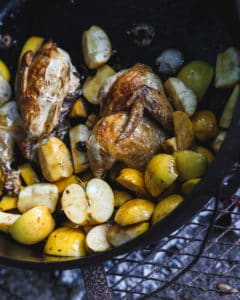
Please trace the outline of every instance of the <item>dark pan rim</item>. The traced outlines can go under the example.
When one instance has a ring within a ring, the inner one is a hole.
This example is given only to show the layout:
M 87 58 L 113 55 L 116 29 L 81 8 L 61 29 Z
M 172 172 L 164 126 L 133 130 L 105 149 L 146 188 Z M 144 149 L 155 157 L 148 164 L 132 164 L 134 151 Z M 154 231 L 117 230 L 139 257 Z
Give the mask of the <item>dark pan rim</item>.
M 42 257 L 42 261 L 37 261 L 18 259 L 2 256 L 0 256 L 0 263 L 4 265 L 21 268 L 44 270 L 70 269 L 82 267 L 86 265 L 98 263 L 137 249 L 151 243 L 155 243 L 165 236 L 167 236 L 179 228 L 193 218 L 196 214 L 217 192 L 217 188 L 224 176 L 230 172 L 235 162 L 239 159 L 240 153 L 240 140 L 239 136 L 240 128 L 240 95 L 238 101 L 231 124 L 224 142 L 219 152 L 201 181 L 189 196 L 185 197 L 185 200 L 171 213 L 162 220 L 150 228 L 146 233 L 131 241 L 123 245 L 104 252 L 81 258 L 61 258 L 64 260 L 54 261 L 44 261 L 44 256 Z M 240 1 L 236 1 L 238 11 L 240 11 Z M 11 1 L 8 1 L 8 9 L 10 6 Z

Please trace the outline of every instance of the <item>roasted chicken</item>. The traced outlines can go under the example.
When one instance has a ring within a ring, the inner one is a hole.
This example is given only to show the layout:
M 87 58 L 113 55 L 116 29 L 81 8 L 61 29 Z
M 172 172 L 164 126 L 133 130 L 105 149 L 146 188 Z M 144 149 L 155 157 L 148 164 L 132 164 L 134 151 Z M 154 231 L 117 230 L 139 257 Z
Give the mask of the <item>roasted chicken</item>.
M 165 132 L 161 129 L 162 127 L 168 131 L 172 131 L 172 117 L 173 109 L 165 94 L 160 78 L 152 72 L 151 68 L 142 64 L 138 64 L 133 67 L 119 72 L 113 76 L 106 80 L 99 93 L 100 109 L 100 119 L 94 127 L 87 143 L 88 157 L 93 174 L 98 177 L 104 176 L 105 172 L 111 168 L 115 162 L 120 161 L 126 166 L 142 170 L 153 155 L 159 150 L 160 144 L 166 137 Z M 156 122 L 143 114 L 145 109 L 155 118 Z
M 122 140 L 129 137 L 133 132 L 142 118 L 145 108 L 160 124 L 160 125 L 168 131 L 171 131 L 173 127 L 172 116 L 173 109 L 165 94 L 160 78 L 152 72 L 151 68 L 142 64 L 137 64 L 131 68 L 119 72 L 107 80 L 99 92 L 100 110 L 100 116 L 102 117 L 110 115 L 117 112 L 124 111 L 129 112 L 129 116 L 124 128 L 117 140 Z
M 58 48 L 56 44 L 50 41 L 46 43 L 35 53 L 31 51 L 26 52 L 22 59 L 17 73 L 16 82 L 16 92 L 17 102 L 20 112 L 21 117 L 26 134 L 26 138 L 23 144 L 23 151 L 26 157 L 30 159 L 33 158 L 33 149 L 57 127 L 61 125 L 64 117 L 71 107 L 72 102 L 79 94 L 79 90 L 80 82 L 79 77 L 75 68 L 72 64 L 69 55 L 62 49 Z
M 150 158 L 159 150 L 160 144 L 166 137 L 164 132 L 160 128 L 155 121 L 153 121 L 148 118 L 144 117 L 140 120 L 130 136 L 120 141 L 118 139 L 123 130 L 128 122 L 129 116 L 126 112 L 119 112 L 102 118 L 97 122 L 92 131 L 87 143 L 88 155 L 89 160 L 93 174 L 97 177 L 103 177 L 106 171 L 110 169 L 115 162 L 119 161 L 130 167 L 142 170 L 146 165 Z

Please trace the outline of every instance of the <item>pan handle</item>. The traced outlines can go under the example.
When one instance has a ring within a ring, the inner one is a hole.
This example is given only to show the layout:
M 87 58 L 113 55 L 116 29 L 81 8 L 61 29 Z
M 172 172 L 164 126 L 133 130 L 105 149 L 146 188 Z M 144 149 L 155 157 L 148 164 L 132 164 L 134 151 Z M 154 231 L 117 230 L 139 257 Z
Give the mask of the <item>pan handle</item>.
M 87 294 L 88 299 L 91 300 L 111 300 L 112 298 L 110 289 L 108 286 L 106 275 L 105 273 L 103 264 L 92 264 L 81 268 L 85 286 Z

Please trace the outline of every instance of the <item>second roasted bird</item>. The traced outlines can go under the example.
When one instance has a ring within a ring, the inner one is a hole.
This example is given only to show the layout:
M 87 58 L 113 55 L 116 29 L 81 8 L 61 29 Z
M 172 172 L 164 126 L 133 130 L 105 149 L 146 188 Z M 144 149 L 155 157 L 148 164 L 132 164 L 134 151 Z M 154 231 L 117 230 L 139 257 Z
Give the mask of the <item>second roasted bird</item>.
M 126 165 L 139 169 L 143 169 L 151 157 L 159 150 L 160 142 L 167 138 L 162 128 L 171 131 L 173 126 L 172 119 L 172 106 L 165 95 L 161 80 L 157 75 L 153 73 L 150 67 L 142 64 L 137 64 L 131 68 L 119 72 L 105 81 L 105 83 L 99 92 L 100 108 L 100 120 L 93 129 L 87 144 L 90 164 L 94 175 L 100 177 L 117 161 L 123 162 Z M 148 111 L 149 117 L 144 116 L 144 111 Z M 153 122 L 150 118 L 151 116 L 158 122 Z

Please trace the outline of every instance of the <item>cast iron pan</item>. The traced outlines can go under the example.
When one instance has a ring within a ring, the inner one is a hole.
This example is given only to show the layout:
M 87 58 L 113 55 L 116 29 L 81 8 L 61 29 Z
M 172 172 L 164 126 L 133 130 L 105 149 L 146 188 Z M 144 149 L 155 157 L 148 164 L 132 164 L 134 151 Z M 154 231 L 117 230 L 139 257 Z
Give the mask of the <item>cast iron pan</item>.
M 34 1 L 12 0 L 2 2 L 2 9 L 0 13 L 0 31 L 2 35 L 8 33 L 13 37 L 13 45 L 8 49 L 0 50 L 0 57 L 8 63 L 13 75 L 16 70 L 18 55 L 25 40 L 32 35 L 38 35 L 53 39 L 61 47 L 69 52 L 74 64 L 78 69 L 83 62 L 81 52 L 81 35 L 83 30 L 94 24 L 102 26 L 110 37 L 113 47 L 118 52 L 112 59 L 111 64 L 117 68 L 130 66 L 137 62 L 141 62 L 151 65 L 156 72 L 154 61 L 161 51 L 170 47 L 178 48 L 183 52 L 187 61 L 195 59 L 205 60 L 215 66 L 216 54 L 231 46 L 240 46 L 237 11 L 234 1 L 184 0 L 180 1 L 166 0 L 149 0 L 142 3 L 136 0 L 132 1 L 127 0 L 115 1 L 48 0 Z M 0 263 L 26 268 L 57 269 L 75 268 L 88 264 L 98 263 L 148 243 L 152 243 L 169 234 L 193 217 L 202 206 L 217 192 L 219 184 L 224 177 L 232 168 L 234 162 L 239 160 L 240 152 L 240 140 L 239 136 L 240 124 L 240 102 L 239 100 L 235 113 L 232 124 L 223 146 L 202 181 L 177 209 L 162 221 L 150 229 L 147 233 L 124 245 L 106 252 L 79 259 L 51 257 L 43 257 L 41 246 L 27 247 L 19 245 L 4 235 L 0 235 Z M 141 23 L 148 24 L 155 28 L 156 35 L 151 45 L 147 47 L 141 47 L 134 43 L 134 37 L 126 33 L 133 25 Z M 202 108 L 211 108 L 219 116 L 225 102 L 231 91 L 216 91 L 212 85 L 201 104 Z M 237 177 L 232 181 L 237 183 Z

